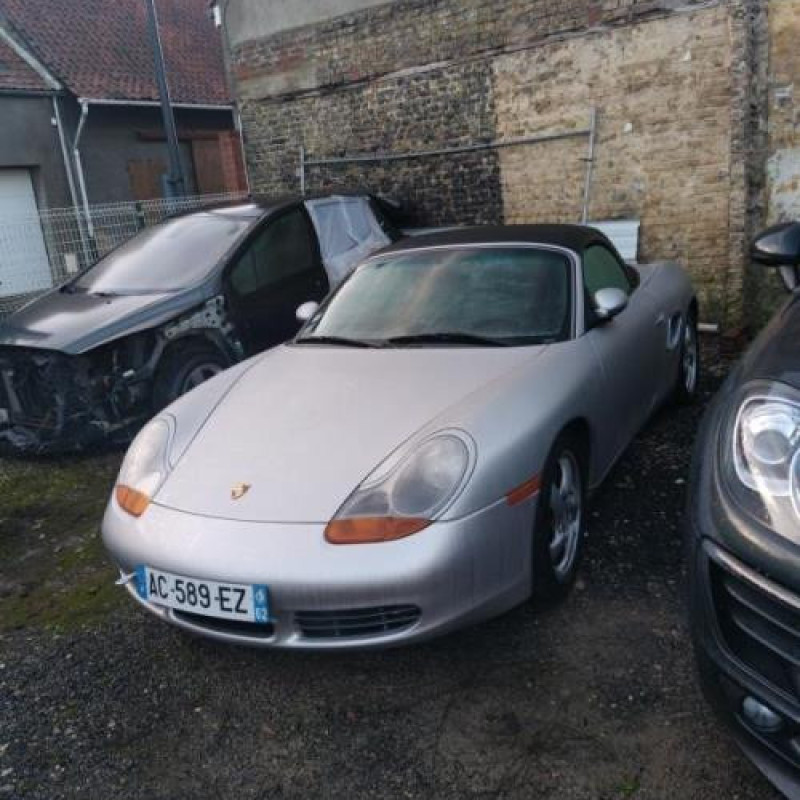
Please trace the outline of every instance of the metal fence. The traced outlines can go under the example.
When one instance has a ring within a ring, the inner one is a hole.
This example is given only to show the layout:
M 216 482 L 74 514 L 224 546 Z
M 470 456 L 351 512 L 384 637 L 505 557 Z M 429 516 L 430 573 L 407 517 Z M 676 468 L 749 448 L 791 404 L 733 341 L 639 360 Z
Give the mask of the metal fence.
M 202 195 L 170 200 L 155 200 L 90 206 L 87 215 L 82 208 L 66 208 L 45 210 L 38 213 L 0 218 L 0 317 L 9 313 L 31 298 L 61 283 L 84 269 L 106 253 L 140 231 L 174 214 L 224 202 L 240 200 L 247 197 L 246 192 L 232 194 Z

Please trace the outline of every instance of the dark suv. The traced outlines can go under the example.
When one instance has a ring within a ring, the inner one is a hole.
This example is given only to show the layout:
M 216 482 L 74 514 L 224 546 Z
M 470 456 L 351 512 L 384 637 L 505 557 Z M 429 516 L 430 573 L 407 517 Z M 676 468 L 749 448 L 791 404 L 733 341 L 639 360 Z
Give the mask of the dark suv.
M 691 628 L 705 693 L 731 727 L 745 752 L 779 789 L 791 797 L 800 797 L 800 290 L 800 224 L 796 223 L 767 230 L 753 245 L 753 257 L 759 263 L 779 269 L 791 296 L 728 378 L 705 417 L 696 447 L 688 510 L 688 541 L 690 558 Z

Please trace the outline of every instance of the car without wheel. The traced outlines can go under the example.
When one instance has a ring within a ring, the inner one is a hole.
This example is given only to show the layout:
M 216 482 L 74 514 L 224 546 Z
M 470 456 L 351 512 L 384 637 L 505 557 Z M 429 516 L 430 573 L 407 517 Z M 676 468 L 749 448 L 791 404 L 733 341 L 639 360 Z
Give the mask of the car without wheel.
M 733 370 L 707 412 L 696 445 L 687 516 L 692 632 L 702 685 L 709 700 L 733 732 L 745 752 L 777 787 L 790 797 L 800 797 L 800 349 L 800 223 L 788 223 L 765 231 L 754 243 L 751 254 L 756 262 L 779 270 L 791 295 Z
M 511 226 L 468 229 L 404 240 L 366 260 L 321 306 L 304 304 L 298 312 L 309 319 L 295 339 L 220 375 L 178 400 L 144 428 L 127 453 L 102 524 L 104 541 L 130 594 L 155 616 L 190 631 L 231 642 L 298 649 L 389 646 L 425 639 L 506 611 L 531 595 L 551 599 L 565 595 L 575 579 L 584 543 L 587 492 L 598 484 L 654 409 L 671 396 L 690 400 L 698 384 L 697 303 L 687 274 L 673 263 L 627 266 L 603 234 L 581 226 Z
M 193 387 L 246 357 L 290 338 L 299 328 L 294 309 L 305 299 L 320 300 L 347 275 L 362 258 L 401 237 L 391 220 L 392 204 L 364 193 L 279 201 L 257 200 L 187 213 L 150 227 L 108 254 L 82 274 L 25 306 L 0 324 L 0 442 L 13 451 L 35 453 L 82 449 L 104 441 L 126 441 L 147 418 Z

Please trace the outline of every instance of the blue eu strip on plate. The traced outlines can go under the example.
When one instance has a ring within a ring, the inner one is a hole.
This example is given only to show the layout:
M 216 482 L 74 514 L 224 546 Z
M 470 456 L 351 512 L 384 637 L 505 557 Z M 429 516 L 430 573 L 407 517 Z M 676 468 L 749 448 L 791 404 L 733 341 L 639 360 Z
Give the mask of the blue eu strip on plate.
M 269 620 L 268 597 L 267 586 L 258 584 L 252 586 L 253 590 L 254 616 L 257 623 L 267 623 Z
M 137 593 L 142 599 L 147 600 L 148 595 L 147 586 L 146 566 L 140 565 L 135 568 L 135 576 Z

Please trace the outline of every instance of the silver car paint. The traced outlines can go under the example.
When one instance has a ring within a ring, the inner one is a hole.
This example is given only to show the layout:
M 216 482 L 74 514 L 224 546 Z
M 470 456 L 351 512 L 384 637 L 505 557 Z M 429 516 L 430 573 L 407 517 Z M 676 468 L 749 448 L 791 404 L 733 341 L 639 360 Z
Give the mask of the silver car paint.
M 209 419 L 154 500 L 162 505 L 207 516 L 269 522 L 327 522 L 355 487 L 395 449 L 435 419 L 444 420 L 450 408 L 540 357 L 548 348 L 370 350 L 290 345 L 269 350 L 227 396 L 226 400 Z M 230 485 L 238 480 L 253 485 L 249 493 L 235 504 L 230 501 Z M 257 386 L 258 408 L 254 415 L 253 392 Z M 207 453 L 225 454 L 210 463 Z
M 412 537 L 378 545 L 344 547 L 328 544 L 323 537 L 324 525 L 254 523 L 202 518 L 153 505 L 142 519 L 134 521 L 112 501 L 103 520 L 103 538 L 124 573 L 141 563 L 158 564 L 159 568 L 201 579 L 216 576 L 232 582 L 268 584 L 276 634 L 258 645 L 314 649 L 335 649 L 357 646 L 383 646 L 424 639 L 500 613 L 524 600 L 529 591 L 530 536 L 525 536 L 536 501 L 535 497 L 513 508 L 501 501 L 475 515 L 452 522 L 441 522 Z M 301 611 L 382 606 L 409 602 L 425 610 L 415 627 L 366 641 L 347 639 L 309 641 L 303 638 L 294 622 L 294 613 Z M 168 621 L 190 630 L 195 627 L 168 611 L 143 603 L 144 607 Z M 226 641 L 256 643 L 253 639 L 201 628 L 197 632 Z M 130 594 L 139 599 L 129 583 Z
M 679 356 L 667 329 L 674 314 L 684 320 L 695 295 L 682 269 L 667 263 L 640 267 L 641 282 L 623 313 L 607 324 L 584 331 L 582 292 L 576 292 L 576 339 L 541 347 L 500 349 L 454 348 L 367 350 L 286 346 L 247 362 L 200 387 L 168 410 L 177 422 L 173 450 L 176 467 L 147 513 L 138 521 L 121 511 L 112 497 L 102 526 L 105 543 L 124 572 L 141 563 L 200 578 L 269 584 L 278 621 L 274 639 L 250 643 L 289 647 L 379 647 L 433 635 L 511 607 L 530 593 L 530 548 L 536 496 L 512 508 L 504 500 L 506 493 L 540 472 L 557 433 L 578 419 L 588 427 L 591 447 L 590 484 L 596 487 L 656 405 L 663 401 L 674 384 Z M 324 525 L 348 494 L 390 453 L 412 447 L 421 439 L 445 427 L 466 430 L 476 443 L 478 456 L 470 483 L 441 519 L 419 534 L 392 543 L 337 546 L 324 542 Z M 295 610 L 348 608 L 386 603 L 417 603 L 424 612 L 413 629 L 366 639 L 303 640 L 292 623 Z M 251 479 L 256 488 L 250 505 L 235 506 L 228 495 L 232 484 Z M 202 629 L 204 634 L 234 642 L 244 637 Z M 147 608 L 187 628 L 172 613 Z

